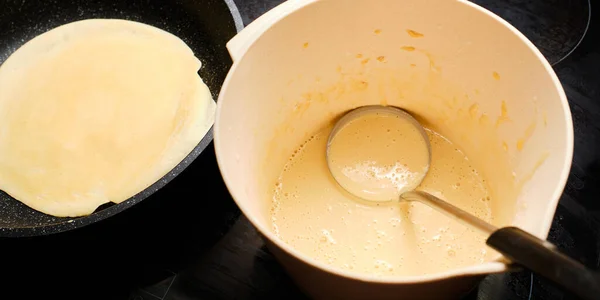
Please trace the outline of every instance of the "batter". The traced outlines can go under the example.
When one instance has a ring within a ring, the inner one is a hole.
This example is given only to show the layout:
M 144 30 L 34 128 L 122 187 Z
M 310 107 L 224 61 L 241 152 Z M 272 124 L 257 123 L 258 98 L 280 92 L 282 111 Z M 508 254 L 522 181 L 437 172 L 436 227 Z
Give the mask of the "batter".
M 213 123 L 216 106 L 207 87 L 197 74 L 201 64 L 189 47 L 179 38 L 157 28 L 131 21 L 95 19 L 75 22 L 56 28 L 33 39 L 13 53 L 0 68 L 0 188 L 18 200 L 39 211 L 59 217 L 74 217 L 90 214 L 99 206 L 108 202 L 120 203 L 141 191 L 159 179 L 180 162 L 199 142 Z
M 478 264 L 486 260 L 488 250 L 485 244 L 485 237 L 455 220 L 419 203 L 391 203 L 377 204 L 361 201 L 338 185 L 327 168 L 326 153 L 327 140 L 332 127 L 327 127 L 317 132 L 299 146 L 283 169 L 274 191 L 271 213 L 273 230 L 282 240 L 303 253 L 315 259 L 347 271 L 378 276 L 409 276 L 435 273 L 458 267 Z M 419 189 L 429 192 L 489 222 L 491 218 L 490 199 L 485 182 L 469 162 L 468 158 L 451 142 L 435 132 L 426 129 L 432 151 L 430 170 Z M 354 131 L 361 136 L 360 128 L 369 128 L 382 121 L 372 117 Z M 358 151 L 353 143 L 340 143 L 338 151 Z M 390 141 L 393 148 L 395 143 L 411 143 L 411 139 L 419 136 L 406 133 L 403 141 Z M 385 141 L 389 136 L 388 131 L 378 131 L 382 136 L 371 136 L 372 140 Z M 396 157 L 379 157 L 380 161 L 393 161 Z M 384 152 L 388 155 L 393 155 L 394 151 Z

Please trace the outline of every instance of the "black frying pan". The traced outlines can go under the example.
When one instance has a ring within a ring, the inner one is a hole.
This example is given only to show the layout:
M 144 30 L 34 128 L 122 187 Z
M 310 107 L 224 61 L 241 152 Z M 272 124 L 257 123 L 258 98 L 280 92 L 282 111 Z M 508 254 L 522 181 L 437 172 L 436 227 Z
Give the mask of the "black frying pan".
M 0 0 L 0 65 L 12 53 L 27 41 L 55 27 L 78 20 L 94 18 L 115 18 L 137 21 L 163 29 L 179 37 L 188 44 L 203 64 L 199 73 L 210 89 L 215 100 L 232 62 L 225 47 L 227 41 L 235 35 L 243 26 L 238 12 L 232 0 L 46 0 Z M 168 174 L 145 190 L 120 204 L 106 204 L 100 207 L 92 215 L 76 218 L 58 218 L 41 213 L 30 208 L 0 191 L 0 236 L 9 237 L 31 236 L 51 234 L 78 228 L 101 220 L 118 213 L 141 201 L 163 187 L 187 167 L 212 142 L 212 128 L 190 154 Z

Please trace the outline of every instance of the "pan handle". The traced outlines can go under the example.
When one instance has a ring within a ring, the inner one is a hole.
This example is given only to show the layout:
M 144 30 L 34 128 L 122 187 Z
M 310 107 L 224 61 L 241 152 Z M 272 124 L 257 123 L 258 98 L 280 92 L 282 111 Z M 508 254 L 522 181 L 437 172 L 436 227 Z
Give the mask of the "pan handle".
M 229 41 L 226 46 L 234 63 L 238 61 L 246 52 L 249 47 L 266 31 L 277 22 L 293 12 L 318 0 L 287 0 L 264 14 L 255 20 L 247 26 Z

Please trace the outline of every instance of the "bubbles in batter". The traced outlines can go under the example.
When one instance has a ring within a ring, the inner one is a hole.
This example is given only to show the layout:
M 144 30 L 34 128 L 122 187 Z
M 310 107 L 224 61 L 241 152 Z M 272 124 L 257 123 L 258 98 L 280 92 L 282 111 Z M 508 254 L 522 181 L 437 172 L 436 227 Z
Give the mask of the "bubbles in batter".
M 421 182 L 428 172 L 430 159 L 429 146 L 424 133 L 415 126 L 416 120 L 404 113 L 396 114 L 396 110 L 383 110 L 391 108 L 372 109 L 368 108 L 361 111 L 352 111 L 349 119 L 342 119 L 334 129 L 335 133 L 330 139 L 327 151 L 328 163 L 333 176 L 344 189 L 365 200 L 380 201 L 398 200 L 402 193 L 415 189 Z
M 384 276 L 408 276 L 435 273 L 458 267 L 483 263 L 487 258 L 488 252 L 484 236 L 460 223 L 421 203 L 364 203 L 339 186 L 328 170 L 326 156 L 327 139 L 332 127 L 327 127 L 311 136 L 290 157 L 274 187 L 271 215 L 274 232 L 285 242 L 306 255 L 337 268 L 356 273 Z M 489 222 L 491 217 L 489 194 L 483 180 L 462 152 L 448 140 L 433 131 L 427 130 L 432 152 L 430 169 L 419 189 L 429 192 Z M 352 143 L 347 143 L 340 151 L 356 151 Z M 373 136 L 374 142 L 379 137 Z

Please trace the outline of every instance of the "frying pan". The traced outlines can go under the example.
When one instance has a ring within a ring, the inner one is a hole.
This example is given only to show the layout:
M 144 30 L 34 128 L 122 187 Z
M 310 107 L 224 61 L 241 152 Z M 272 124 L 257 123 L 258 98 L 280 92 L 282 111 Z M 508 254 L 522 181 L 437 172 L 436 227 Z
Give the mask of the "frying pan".
M 0 65 L 4 62 L 12 53 L 30 39 L 58 26 L 78 20 L 94 18 L 116 18 L 141 22 L 167 31 L 177 36 L 187 43 L 202 63 L 199 74 L 208 86 L 214 98 L 217 99 L 220 88 L 232 63 L 225 46 L 228 40 L 243 28 L 241 18 L 233 0 L 51 0 L 47 1 L 35 0 L 0 0 Z M 101 206 L 93 213 L 87 216 L 75 218 L 63 218 L 55 217 L 33 210 L 0 190 L 0 237 L 16 237 L 46 235 L 70 230 L 88 225 L 116 214 L 138 203 L 166 185 L 192 163 L 213 140 L 212 127 L 190 154 L 165 176 L 144 190 L 120 204 L 109 203 Z

